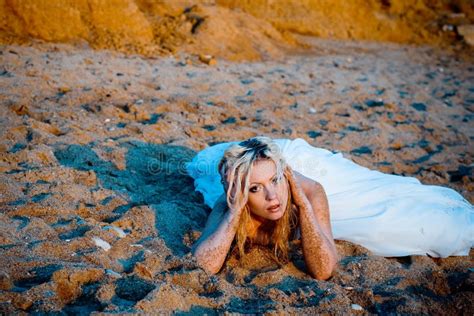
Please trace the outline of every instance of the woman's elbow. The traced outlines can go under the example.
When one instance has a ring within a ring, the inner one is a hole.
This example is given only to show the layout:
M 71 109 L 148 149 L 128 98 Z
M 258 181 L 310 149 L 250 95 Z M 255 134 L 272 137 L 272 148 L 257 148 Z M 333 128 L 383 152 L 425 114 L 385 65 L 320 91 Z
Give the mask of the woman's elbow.
M 198 249 L 193 249 L 192 253 L 194 257 L 196 260 L 197 265 L 201 268 L 207 273 L 212 275 L 216 274 L 220 271 L 222 264 L 220 264 L 220 265 L 211 259 L 210 256 L 204 254 L 197 248 Z
M 318 280 L 327 280 L 332 277 L 336 269 L 337 265 L 337 256 L 330 258 L 327 263 L 321 266 L 320 268 L 316 269 L 308 269 L 311 271 L 309 271 L 313 278 L 317 279 Z
M 200 268 L 204 270 L 207 274 L 213 275 L 217 274 L 220 270 L 221 267 L 217 265 L 213 264 L 197 259 L 197 263 Z
M 315 278 L 315 279 L 325 281 L 323 280 L 327 280 L 332 277 L 336 267 L 336 265 L 335 265 L 331 267 L 327 267 L 318 271 L 316 271 L 310 274 Z

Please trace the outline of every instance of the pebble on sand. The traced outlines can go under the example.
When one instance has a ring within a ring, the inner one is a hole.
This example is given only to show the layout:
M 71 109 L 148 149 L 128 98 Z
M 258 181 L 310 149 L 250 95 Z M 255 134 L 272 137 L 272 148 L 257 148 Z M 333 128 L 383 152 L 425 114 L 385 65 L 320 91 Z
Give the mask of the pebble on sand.
M 211 66 L 213 66 L 217 64 L 217 60 L 211 55 L 207 55 L 201 54 L 199 56 L 199 60 L 202 62 Z
M 358 311 L 362 311 L 363 309 L 360 305 L 356 304 L 351 304 L 351 308 L 354 310 Z
M 120 228 L 116 226 L 111 225 L 107 225 L 106 227 L 105 225 L 105 229 L 109 229 L 114 231 L 118 236 L 118 237 L 122 238 L 126 236 L 126 233 Z
M 92 238 L 96 246 L 100 247 L 101 248 L 106 251 L 110 250 L 111 249 L 111 245 L 109 243 L 98 237 L 94 237 Z

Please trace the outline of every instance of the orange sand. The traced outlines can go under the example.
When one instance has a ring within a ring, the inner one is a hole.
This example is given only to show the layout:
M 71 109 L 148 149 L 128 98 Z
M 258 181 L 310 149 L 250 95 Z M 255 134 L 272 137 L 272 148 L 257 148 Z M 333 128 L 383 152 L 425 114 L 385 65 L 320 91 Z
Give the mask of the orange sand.
M 205 147 L 215 143 L 261 135 L 307 139 L 310 144 L 341 152 L 361 165 L 385 172 L 416 177 L 424 183 L 449 186 L 474 203 L 473 167 L 474 71 L 472 52 L 456 32 L 456 26 L 473 23 L 472 5 L 465 1 L 416 1 L 416 8 L 407 6 L 410 1 L 332 1 L 259 1 L 246 2 L 224 1 L 177 1 L 117 0 L 111 5 L 104 1 L 62 1 L 2 0 L 0 4 L 0 92 L 1 113 L 0 170 L 0 314 L 52 313 L 89 314 L 178 312 L 197 314 L 237 313 L 340 314 L 421 314 L 466 315 L 474 311 L 472 256 L 441 259 L 417 256 L 386 258 L 375 256 L 358 245 L 337 241 L 341 260 L 335 275 L 326 283 L 308 277 L 298 242 L 292 244 L 291 262 L 279 268 L 271 259 L 267 249 L 255 248 L 240 262 L 231 254 L 221 272 L 212 277 L 197 267 L 188 251 L 203 229 L 209 211 L 184 170 L 184 163 Z M 375 40 L 429 44 L 420 46 L 366 41 L 343 41 L 306 37 L 294 32 L 335 38 Z

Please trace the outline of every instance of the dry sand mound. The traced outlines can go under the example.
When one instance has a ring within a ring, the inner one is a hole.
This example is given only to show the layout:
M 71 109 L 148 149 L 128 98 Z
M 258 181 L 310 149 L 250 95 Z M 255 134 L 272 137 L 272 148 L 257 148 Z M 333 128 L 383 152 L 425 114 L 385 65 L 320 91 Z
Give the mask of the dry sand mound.
M 461 34 L 471 41 L 473 31 L 465 27 L 474 22 L 474 4 L 469 1 L 455 0 L 447 1 L 376 0 L 338 1 L 316 0 L 297 1 L 283 0 L 274 1 L 194 0 L 175 1 L 129 0 L 104 1 L 100 0 L 55 0 L 47 1 L 25 0 L 2 0 L 0 4 L 0 43 L 29 43 L 32 38 L 50 42 L 66 42 L 89 45 L 94 48 L 104 48 L 153 56 L 181 51 L 204 55 L 211 55 L 232 60 L 253 60 L 279 57 L 285 49 L 300 45 L 289 33 L 293 32 L 329 38 L 378 40 L 405 43 L 429 43 L 438 45 L 461 44 Z
M 74 48 L 64 45 L 2 46 L 0 50 L 1 131 L 0 154 L 0 313 L 146 313 L 171 312 L 216 314 L 224 312 L 257 313 L 271 312 L 348 314 L 355 313 L 470 314 L 474 307 L 472 256 L 437 259 L 415 256 L 400 258 L 376 257 L 361 247 L 340 241 L 337 246 L 342 258 L 335 276 L 328 282 L 315 281 L 307 275 L 298 242 L 292 244 L 291 262 L 279 268 L 271 259 L 266 249 L 255 248 L 240 264 L 232 254 L 219 275 L 209 276 L 197 267 L 189 254 L 190 247 L 199 236 L 209 211 L 184 170 L 184 163 L 209 144 L 264 134 L 273 137 L 302 137 L 313 145 L 337 151 L 365 166 L 391 173 L 415 176 L 423 182 L 453 187 L 473 203 L 473 123 L 474 101 L 472 60 L 431 48 L 369 43 L 316 41 L 311 55 L 286 56 L 285 60 L 236 64 L 222 61 L 212 68 L 192 57 L 152 59 Z
M 457 0 L 451 1 L 436 1 L 424 0 L 420 1 L 406 0 L 354 0 L 350 1 L 342 0 L 305 0 L 301 1 L 285 0 L 270 1 L 260 0 L 250 1 L 228 0 L 217 0 L 217 4 L 233 8 L 239 8 L 257 17 L 270 22 L 280 30 L 284 30 L 326 38 L 351 39 L 363 39 L 404 43 L 435 43 L 439 44 L 455 34 L 443 33 L 442 26 L 448 24 L 458 25 L 474 21 L 474 3 L 470 1 Z
M 221 6 L 209 5 L 193 6 L 192 2 L 176 4 L 172 1 L 167 2 L 120 0 L 111 2 L 90 0 L 72 1 L 23 1 L 0 1 L 0 41 L 7 43 L 26 43 L 32 38 L 52 42 L 86 43 L 95 48 L 108 48 L 130 53 L 140 53 L 148 56 L 174 52 L 178 49 L 203 54 L 209 54 L 234 60 L 258 59 L 262 57 L 276 57 L 280 54 L 279 46 L 289 45 L 291 41 L 265 21 L 257 19 L 246 13 L 233 11 Z

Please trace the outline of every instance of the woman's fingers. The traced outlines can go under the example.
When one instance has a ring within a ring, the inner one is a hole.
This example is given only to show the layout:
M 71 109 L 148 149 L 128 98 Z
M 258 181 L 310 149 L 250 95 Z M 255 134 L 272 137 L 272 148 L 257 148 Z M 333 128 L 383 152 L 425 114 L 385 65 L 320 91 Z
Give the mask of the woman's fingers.
M 285 174 L 288 180 L 293 201 L 297 206 L 301 207 L 306 204 L 305 203 L 304 196 L 305 198 L 304 193 L 295 176 L 293 172 L 289 166 L 285 169 Z

